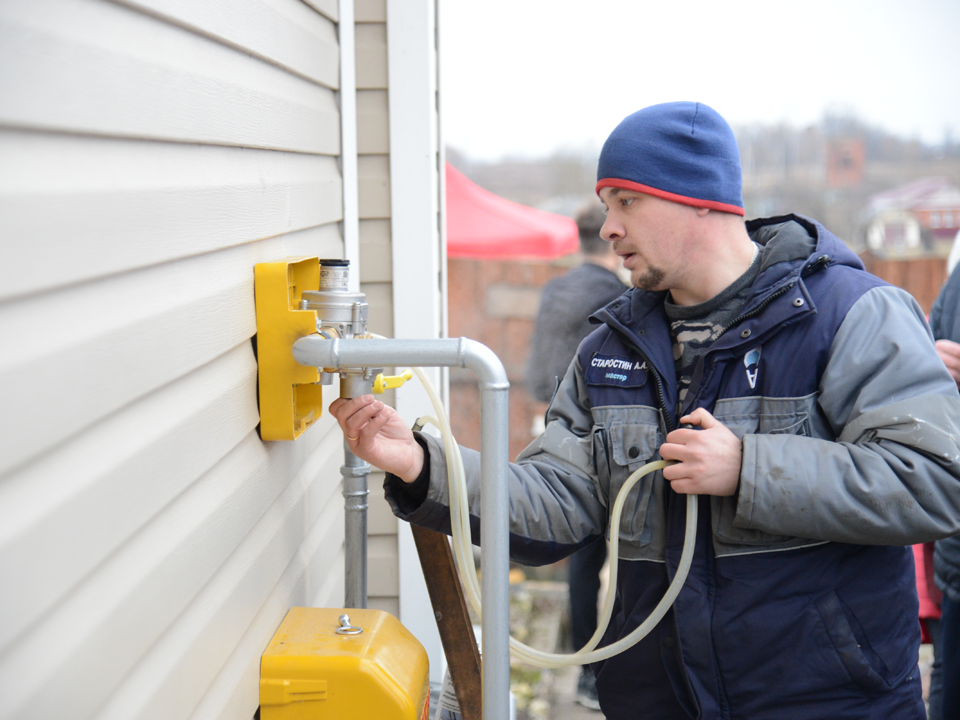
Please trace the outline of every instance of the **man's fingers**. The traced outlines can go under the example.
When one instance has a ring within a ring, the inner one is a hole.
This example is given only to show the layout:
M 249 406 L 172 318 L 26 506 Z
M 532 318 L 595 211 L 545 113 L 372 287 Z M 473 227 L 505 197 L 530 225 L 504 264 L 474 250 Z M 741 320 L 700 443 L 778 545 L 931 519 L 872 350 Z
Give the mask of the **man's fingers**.
M 946 360 L 956 361 L 960 359 L 960 352 L 954 347 L 955 343 L 948 345 L 943 341 L 937 341 L 936 346 L 936 350 L 940 356 Z
M 938 340 L 936 343 L 936 352 L 953 379 L 960 389 L 960 345 L 951 341 L 945 340 Z
M 387 411 L 387 406 L 382 406 L 379 412 L 372 416 L 360 429 L 358 433 L 365 433 L 365 436 L 371 438 L 377 434 L 390 419 L 389 413 Z
M 960 358 L 951 355 L 945 354 L 938 349 L 938 355 L 945 366 L 952 371 L 960 370 Z
M 696 468 L 701 466 L 700 459 L 697 453 L 684 445 L 669 443 L 665 443 L 660 448 L 661 459 L 674 461 L 675 463 L 664 468 L 662 472 L 665 479 L 672 482 L 685 478 L 690 479 Z
M 936 347 L 946 353 L 955 357 L 960 357 L 960 343 L 944 339 L 935 341 Z
M 659 449 L 662 460 L 671 460 L 679 462 L 682 462 L 686 449 L 684 444 L 671 441 L 662 444 Z
M 683 424 L 697 425 L 702 429 L 708 429 L 715 426 L 720 423 L 705 408 L 699 408 L 679 420 Z
M 340 425 L 342 430 L 350 437 L 357 437 L 359 433 L 371 419 L 383 410 L 384 406 L 382 402 L 374 400 L 372 396 L 362 396 L 364 397 L 349 399 L 338 399 L 331 403 L 329 409 Z
M 339 418 L 339 412 L 342 407 L 348 400 L 344 398 L 338 398 L 330 404 L 328 410 L 335 418 Z
M 671 465 L 663 469 L 662 473 L 664 478 L 672 483 L 675 481 L 689 478 L 689 472 L 688 468 L 679 462 L 677 464 Z
M 348 418 L 345 424 L 345 429 L 350 430 L 349 435 L 355 437 L 370 424 L 379 415 L 383 413 L 384 405 L 378 401 L 369 404 L 359 409 Z
M 669 444 L 684 445 L 692 439 L 692 434 L 697 431 L 686 429 L 679 429 L 670 432 L 665 439 L 665 444 Z M 668 460 L 673 458 L 664 458 Z
M 671 487 L 677 494 L 699 494 L 692 480 L 685 478 L 671 481 Z
M 329 405 L 329 411 L 338 419 L 347 419 L 359 409 L 367 405 L 371 404 L 375 401 L 372 395 L 366 395 L 353 398 L 337 398 Z

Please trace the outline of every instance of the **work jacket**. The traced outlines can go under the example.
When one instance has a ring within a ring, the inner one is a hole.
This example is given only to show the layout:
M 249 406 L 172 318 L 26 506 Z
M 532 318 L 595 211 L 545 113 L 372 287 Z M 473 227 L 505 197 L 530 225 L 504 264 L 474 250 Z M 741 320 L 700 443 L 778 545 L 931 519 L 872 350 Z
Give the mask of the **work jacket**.
M 764 252 L 760 272 L 738 318 L 697 363 L 684 406 L 678 414 L 676 371 L 663 294 L 632 290 L 594 315 L 600 325 L 583 343 L 548 409 L 546 429 L 510 467 L 511 556 L 527 564 L 551 562 L 609 533 L 609 512 L 620 488 L 633 471 L 658 456 L 658 448 L 680 417 L 698 407 L 707 409 L 742 440 L 742 466 L 736 495 L 700 498 L 694 565 L 670 613 L 637 646 L 596 666 L 602 712 L 612 720 L 644 718 L 925 718 L 916 661 L 920 637 L 913 560 L 908 545 L 960 532 L 960 395 L 938 357 L 920 308 L 910 296 L 865 272 L 858 258 L 819 224 L 796 215 L 748 222 L 748 231 Z M 675 494 L 659 472 L 644 477 L 628 496 L 621 522 L 616 606 L 603 645 L 626 635 L 651 613 L 677 569 L 683 543 L 686 497 Z M 388 477 L 387 496 L 400 518 L 450 532 L 443 444 L 423 435 L 429 486 L 414 503 L 400 480 Z M 477 453 L 463 451 L 467 478 L 479 478 Z M 479 509 L 479 487 L 470 483 L 471 512 Z

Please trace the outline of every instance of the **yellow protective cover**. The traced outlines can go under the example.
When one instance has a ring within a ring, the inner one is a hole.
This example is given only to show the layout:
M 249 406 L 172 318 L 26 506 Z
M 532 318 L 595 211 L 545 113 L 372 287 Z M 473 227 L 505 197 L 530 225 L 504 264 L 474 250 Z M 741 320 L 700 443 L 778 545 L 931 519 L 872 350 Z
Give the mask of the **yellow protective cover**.
M 318 257 L 289 257 L 280 261 L 255 264 L 255 291 L 257 334 L 257 348 L 261 434 L 262 440 L 294 440 L 321 416 L 323 403 L 319 369 L 300 365 L 293 359 L 292 346 L 300 338 L 317 332 L 316 311 L 298 309 L 303 290 L 318 290 L 320 270 Z
M 386 720 L 426 720 L 429 716 L 429 682 L 427 653 L 415 637 L 393 616 L 383 611 L 367 609 L 294 608 L 290 609 L 262 656 L 260 688 L 261 720 L 379 719 Z M 351 626 L 363 628 L 363 633 L 356 635 L 338 635 L 339 615 L 349 614 Z

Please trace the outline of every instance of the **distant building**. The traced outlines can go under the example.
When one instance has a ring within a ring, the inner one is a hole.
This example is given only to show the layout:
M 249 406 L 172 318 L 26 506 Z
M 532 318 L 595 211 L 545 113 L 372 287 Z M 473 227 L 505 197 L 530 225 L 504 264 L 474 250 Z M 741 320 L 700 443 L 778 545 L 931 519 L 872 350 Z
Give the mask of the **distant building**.
M 869 207 L 870 219 L 867 229 L 867 244 L 872 251 L 895 255 L 928 252 L 939 255 L 948 253 L 960 226 L 960 190 L 944 178 L 923 178 L 870 197 Z
M 910 211 L 899 208 L 889 208 L 878 212 L 873 217 L 867 229 L 867 245 L 872 251 L 895 255 L 902 255 L 921 250 L 921 230 L 919 222 Z
M 854 188 L 859 186 L 863 179 L 865 160 L 865 148 L 863 139 L 849 138 L 832 138 L 827 144 L 827 183 L 830 188 Z

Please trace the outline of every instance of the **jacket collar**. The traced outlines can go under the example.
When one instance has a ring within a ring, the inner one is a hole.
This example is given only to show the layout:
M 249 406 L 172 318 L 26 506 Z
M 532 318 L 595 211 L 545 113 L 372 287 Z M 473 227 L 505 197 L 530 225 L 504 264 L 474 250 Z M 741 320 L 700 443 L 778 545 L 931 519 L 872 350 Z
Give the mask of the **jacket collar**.
M 801 216 L 792 214 L 748 221 L 746 227 L 750 237 L 762 247 L 763 257 L 760 272 L 740 315 L 757 313 L 751 320 L 749 342 L 755 342 L 781 323 L 817 311 L 803 286 L 802 277 L 830 265 L 839 264 L 865 269 L 860 259 L 838 239 L 817 222 Z M 671 377 L 675 372 L 669 328 L 663 309 L 666 292 L 650 292 L 633 288 L 591 316 L 591 322 L 605 324 L 643 352 L 664 377 Z M 738 344 L 739 336 L 721 338 L 717 345 L 732 346 Z M 803 305 L 793 305 L 799 299 L 803 299 Z

